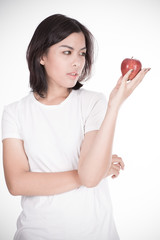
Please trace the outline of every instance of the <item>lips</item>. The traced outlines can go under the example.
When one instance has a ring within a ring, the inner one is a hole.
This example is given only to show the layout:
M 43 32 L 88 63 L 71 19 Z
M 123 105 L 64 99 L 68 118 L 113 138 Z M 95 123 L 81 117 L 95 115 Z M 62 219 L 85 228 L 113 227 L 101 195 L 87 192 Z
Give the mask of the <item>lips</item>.
M 78 78 L 79 74 L 76 72 L 69 72 L 71 73 L 67 73 L 67 77 L 68 75 L 70 79 L 75 80 Z
M 71 73 L 67 73 L 67 75 L 72 76 L 76 76 L 80 75 L 76 72 L 69 72 Z

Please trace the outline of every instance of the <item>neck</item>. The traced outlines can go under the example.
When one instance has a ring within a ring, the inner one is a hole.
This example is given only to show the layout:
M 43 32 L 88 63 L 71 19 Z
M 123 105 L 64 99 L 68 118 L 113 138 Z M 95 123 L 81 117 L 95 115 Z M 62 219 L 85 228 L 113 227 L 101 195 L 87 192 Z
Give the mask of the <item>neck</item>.
M 64 87 L 59 88 L 53 87 L 55 88 L 48 88 L 48 90 L 46 94 L 45 93 L 45 97 L 46 99 L 61 98 L 66 98 L 69 94 L 71 91 L 71 89 L 63 88 Z
M 48 90 L 46 94 L 44 94 L 44 98 L 41 98 L 36 92 L 34 95 L 37 100 L 42 103 L 48 105 L 55 105 L 59 104 L 67 98 L 71 91 L 71 89 L 64 88 L 60 87 L 62 88 L 48 88 Z

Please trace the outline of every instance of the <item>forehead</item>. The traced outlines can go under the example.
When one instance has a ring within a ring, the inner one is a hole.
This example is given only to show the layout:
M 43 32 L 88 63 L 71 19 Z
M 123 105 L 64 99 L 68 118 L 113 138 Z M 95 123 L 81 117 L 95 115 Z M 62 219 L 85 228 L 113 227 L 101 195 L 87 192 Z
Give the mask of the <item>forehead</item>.
M 54 45 L 60 46 L 63 45 L 68 45 L 72 47 L 77 47 L 75 46 L 82 48 L 84 48 L 86 44 L 85 43 L 85 37 L 83 33 L 82 32 L 78 33 L 73 33 L 71 34 L 67 37 L 58 43 Z

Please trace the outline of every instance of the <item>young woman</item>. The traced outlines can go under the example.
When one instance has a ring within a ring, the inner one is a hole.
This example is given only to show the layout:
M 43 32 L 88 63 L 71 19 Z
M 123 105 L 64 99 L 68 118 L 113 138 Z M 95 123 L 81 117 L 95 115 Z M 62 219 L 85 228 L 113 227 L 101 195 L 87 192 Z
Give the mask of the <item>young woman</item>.
M 33 36 L 27 50 L 27 57 L 30 74 L 30 84 L 32 91 L 24 98 L 5 107 L 2 120 L 4 170 L 7 185 L 11 195 L 22 195 L 22 211 L 17 222 L 17 231 L 14 236 L 14 240 L 66 240 L 119 240 L 114 222 L 107 182 L 107 176 L 117 177 L 121 168 L 125 168 L 121 158 L 116 155 L 112 155 L 112 147 L 117 116 L 121 105 L 142 80 L 149 69 L 142 69 L 132 81 L 127 82 L 131 69 L 125 76 L 120 78 L 115 87 L 111 93 L 107 105 L 105 96 L 100 93 L 86 90 L 82 88 L 81 81 L 87 79 L 90 75 L 93 62 L 93 38 L 88 29 L 77 21 L 60 14 L 56 14 L 47 18 L 40 23 Z

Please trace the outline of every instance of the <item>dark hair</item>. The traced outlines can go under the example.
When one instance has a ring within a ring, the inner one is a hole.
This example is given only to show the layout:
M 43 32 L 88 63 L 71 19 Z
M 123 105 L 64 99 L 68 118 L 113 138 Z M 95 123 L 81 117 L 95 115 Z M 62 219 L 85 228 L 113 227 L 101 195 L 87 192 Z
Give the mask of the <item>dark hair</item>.
M 76 84 L 72 89 L 78 89 L 83 86 L 80 82 L 85 79 L 86 81 L 90 77 L 93 60 L 93 48 L 94 50 L 93 41 L 93 36 L 90 32 L 86 27 L 76 20 L 65 16 L 61 14 L 56 14 L 48 17 L 41 22 L 36 29 L 30 42 L 28 47 L 26 56 L 30 73 L 30 86 L 33 91 L 38 93 L 42 98 L 47 91 L 48 87 L 46 78 L 44 66 L 40 65 L 40 59 L 43 54 L 46 53 L 49 47 L 61 41 L 67 37 L 72 33 L 77 32 L 77 33 L 81 32 L 85 35 L 86 46 L 87 50 L 85 60 L 85 65 L 83 70 L 81 76 Z

